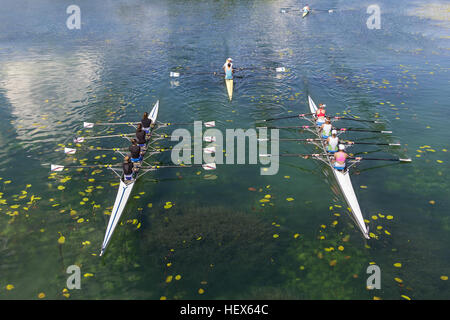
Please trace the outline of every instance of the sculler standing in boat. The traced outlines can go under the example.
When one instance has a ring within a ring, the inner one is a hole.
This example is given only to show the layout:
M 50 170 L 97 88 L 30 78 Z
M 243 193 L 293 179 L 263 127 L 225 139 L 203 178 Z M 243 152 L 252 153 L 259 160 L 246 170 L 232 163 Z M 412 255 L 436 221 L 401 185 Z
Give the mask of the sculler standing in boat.
M 326 112 L 325 109 L 326 105 L 324 104 L 319 104 L 319 107 L 316 112 L 316 116 L 317 118 L 316 122 L 317 126 L 322 126 L 325 122 L 325 116 Z
M 122 167 L 123 168 L 124 180 L 127 181 L 133 180 L 133 164 L 130 160 L 130 157 L 125 155 Z
M 129 150 L 131 154 L 131 162 L 136 163 L 142 161 L 141 147 L 138 144 L 136 139 L 133 139 L 131 140 L 132 144 L 129 148 Z
M 150 128 L 152 123 L 151 119 L 149 119 L 147 111 L 146 113 L 145 111 L 143 117 L 141 121 L 142 129 L 148 134 L 150 132 Z
M 337 135 L 337 131 L 336 130 L 332 130 L 331 132 L 331 136 L 328 137 L 325 142 L 327 152 L 332 153 L 336 153 L 338 150 L 339 139 Z
M 137 126 L 136 135 L 137 143 L 140 148 L 145 148 L 146 144 L 146 133 L 143 129 L 143 127 L 141 123 L 140 122 Z
M 233 79 L 233 75 L 234 71 L 232 61 L 231 57 L 230 59 L 229 57 L 223 66 L 223 69 L 225 73 L 225 78 L 226 80 L 230 80 Z

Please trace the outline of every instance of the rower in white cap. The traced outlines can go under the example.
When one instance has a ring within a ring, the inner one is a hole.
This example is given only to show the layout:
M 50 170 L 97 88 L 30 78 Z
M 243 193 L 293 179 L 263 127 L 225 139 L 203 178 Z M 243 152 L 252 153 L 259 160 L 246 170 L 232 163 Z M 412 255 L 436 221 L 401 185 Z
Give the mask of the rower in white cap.
M 346 166 L 346 159 L 348 158 L 348 154 L 343 150 L 345 150 L 345 146 L 343 144 L 339 144 L 338 149 L 340 150 L 333 154 L 335 155 L 334 156 L 333 167 L 338 170 L 344 170 Z
M 331 136 L 328 137 L 325 142 L 327 152 L 332 153 L 334 153 L 338 151 L 339 137 L 337 136 L 337 132 L 334 128 L 331 132 Z

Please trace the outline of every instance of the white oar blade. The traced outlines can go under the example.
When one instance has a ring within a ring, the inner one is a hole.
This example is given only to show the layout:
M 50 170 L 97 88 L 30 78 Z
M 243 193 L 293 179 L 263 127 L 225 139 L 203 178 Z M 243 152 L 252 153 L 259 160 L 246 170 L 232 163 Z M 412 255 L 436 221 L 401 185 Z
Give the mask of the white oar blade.
M 202 166 L 204 170 L 215 170 L 216 168 L 216 164 L 214 163 L 206 163 L 208 164 L 203 164 Z
M 406 159 L 399 159 L 399 161 L 404 162 L 412 162 L 412 159 L 408 158 Z
M 85 141 L 85 138 L 83 137 L 77 137 L 73 139 L 74 143 L 80 143 Z
M 211 154 L 216 153 L 216 148 L 214 147 L 206 147 L 208 148 L 204 148 L 203 151 L 203 152 L 207 154 Z
M 51 164 L 51 171 L 54 172 L 58 172 L 63 171 L 64 167 L 65 166 L 59 165 L 57 165 Z
M 170 72 L 170 77 L 180 77 L 180 73 L 176 72 Z
M 205 122 L 204 125 L 206 127 L 215 127 L 215 121 L 208 121 L 210 122 Z
M 285 67 L 277 67 L 276 70 L 276 72 L 285 72 L 286 71 Z
M 68 147 L 64 148 L 64 153 L 67 154 L 71 155 L 76 153 L 76 149 L 72 148 L 66 148 Z
M 216 137 L 214 136 L 204 136 L 204 141 L 207 142 L 216 142 Z
M 94 127 L 94 123 L 87 122 L 83 122 L 83 127 L 86 128 L 92 128 Z

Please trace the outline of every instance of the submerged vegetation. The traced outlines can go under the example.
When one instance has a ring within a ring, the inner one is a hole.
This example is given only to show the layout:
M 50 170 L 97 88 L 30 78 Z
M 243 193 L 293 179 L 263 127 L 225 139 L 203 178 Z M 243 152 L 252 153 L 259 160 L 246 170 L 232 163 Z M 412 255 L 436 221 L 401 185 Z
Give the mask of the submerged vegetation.
M 217 207 L 206 208 L 188 207 L 188 208 L 175 210 L 162 214 L 152 222 L 151 231 L 147 233 L 145 241 L 145 250 L 161 268 L 166 280 L 171 276 L 182 275 L 184 280 L 191 282 L 192 286 L 198 285 L 212 289 L 222 288 L 222 295 L 230 297 L 234 293 L 226 290 L 239 291 L 245 290 L 245 286 L 263 281 L 270 281 L 270 275 L 278 271 L 273 261 L 278 253 L 277 244 L 273 241 L 271 224 L 253 214 Z M 163 295 L 172 297 L 187 298 L 191 295 L 187 292 L 180 294 L 172 291 L 170 286 L 165 286 Z

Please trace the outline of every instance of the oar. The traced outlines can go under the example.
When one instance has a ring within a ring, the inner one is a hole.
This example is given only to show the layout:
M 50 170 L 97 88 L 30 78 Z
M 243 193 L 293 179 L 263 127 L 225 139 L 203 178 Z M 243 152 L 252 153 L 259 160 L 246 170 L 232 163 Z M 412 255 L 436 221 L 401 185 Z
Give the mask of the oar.
M 311 115 L 313 115 L 313 113 L 306 113 L 304 114 L 299 114 L 291 116 L 287 116 L 275 118 L 271 118 L 262 120 L 257 120 L 257 122 L 266 122 L 278 120 L 285 119 L 295 118 L 299 118 Z
M 294 153 L 294 154 L 285 153 L 283 154 L 259 154 L 260 157 L 266 157 L 279 156 L 284 157 L 313 157 L 326 156 L 330 157 L 332 155 L 326 154 L 298 154 Z
M 98 122 L 100 123 L 83 122 L 83 127 L 86 128 L 92 128 L 95 126 L 107 126 L 124 125 L 128 125 L 133 126 L 138 124 L 140 122 L 120 122 L 104 123 Z
M 75 137 L 73 141 L 75 142 L 73 143 L 78 143 L 82 142 L 86 140 L 101 139 L 106 138 L 117 137 L 128 138 L 133 136 L 136 134 L 117 134 L 113 135 L 96 136 L 86 137 Z
M 349 131 L 362 132 L 381 133 L 385 134 L 392 133 L 392 131 L 380 130 L 372 130 L 362 129 L 354 128 L 356 129 L 350 128 L 334 128 L 342 133 Z M 269 129 L 310 129 L 315 128 L 315 126 L 311 126 L 305 125 L 303 126 L 292 126 L 272 127 L 266 127 Z
M 291 116 L 287 116 L 275 118 L 271 118 L 262 120 L 257 120 L 257 122 L 265 122 L 277 120 L 295 118 L 302 118 L 307 116 L 314 115 L 314 113 L 303 113 L 305 114 L 300 114 Z M 344 117 L 337 116 L 333 116 L 332 119 L 341 120 L 348 120 L 361 122 L 378 123 L 378 124 L 383 123 L 383 122 L 376 120 L 370 120 L 354 118 Z
M 303 129 L 314 128 L 311 126 L 282 126 L 280 127 L 267 127 L 265 128 L 272 129 Z M 259 128 L 263 128 L 265 127 L 261 127 Z
M 342 132 L 350 131 L 359 132 L 363 132 L 380 133 L 387 134 L 392 133 L 392 131 L 380 130 L 371 130 L 354 128 L 335 128 L 338 130 Z
M 334 9 L 330 9 L 326 10 L 322 9 L 310 9 L 311 11 L 326 12 L 330 13 L 334 12 Z
M 321 141 L 321 139 L 308 139 L 290 138 L 283 138 L 277 139 L 259 138 L 256 140 L 261 141 L 276 141 L 274 140 L 281 141 L 306 141 L 310 142 L 315 141 Z
M 340 120 L 348 120 L 361 122 L 378 123 L 383 123 L 382 121 L 374 120 L 370 120 L 354 118 L 346 117 L 335 116 L 331 118 L 333 119 Z
M 132 137 L 136 135 L 134 134 L 115 134 L 113 135 L 96 136 L 84 137 L 75 137 L 73 140 L 74 143 L 80 143 L 85 141 L 86 140 L 102 139 L 106 138 L 119 137 L 130 139 L 130 137 Z M 160 138 L 164 138 L 171 137 L 165 134 L 157 135 L 158 134 L 153 134 L 152 137 Z
M 62 171 L 66 168 L 104 168 L 119 169 L 121 168 L 121 164 L 114 164 L 116 165 L 108 164 L 88 165 L 67 165 L 69 166 L 51 164 L 50 167 L 52 172 L 58 172 Z
M 179 125 L 191 125 L 195 122 L 178 123 L 168 123 L 158 122 L 158 124 L 166 126 Z M 215 121 L 210 121 L 206 122 L 203 122 L 203 125 L 206 127 L 215 127 Z
M 393 146 L 399 146 L 402 144 L 398 143 L 384 143 L 364 142 L 346 141 L 342 141 L 343 144 L 350 145 L 358 144 L 371 145 Z M 271 139 L 265 138 L 267 139 L 258 138 L 258 141 L 269 141 L 273 140 L 284 141 L 304 141 L 309 142 L 320 141 L 323 139 L 310 139 L 290 138 Z
M 287 71 L 285 67 L 258 67 L 252 66 L 250 67 L 246 67 L 236 68 L 236 71 L 249 70 L 258 70 L 256 69 L 269 70 L 274 71 L 279 73 L 280 72 L 285 72 Z
M 350 145 L 355 144 L 372 145 L 390 146 L 401 146 L 401 144 L 399 143 L 380 143 L 366 142 L 348 141 L 342 141 L 346 144 Z
M 146 170 L 150 170 L 166 168 L 186 168 L 197 167 L 201 167 L 205 170 L 215 170 L 216 168 L 216 163 L 207 163 L 205 164 L 200 164 L 180 165 L 176 165 L 150 166 L 142 166 L 141 168 Z
M 390 161 L 407 162 L 411 162 L 413 161 L 409 158 L 370 158 L 362 157 L 361 160 L 366 160 L 383 161 Z M 348 157 L 348 159 L 355 159 L 355 157 Z

